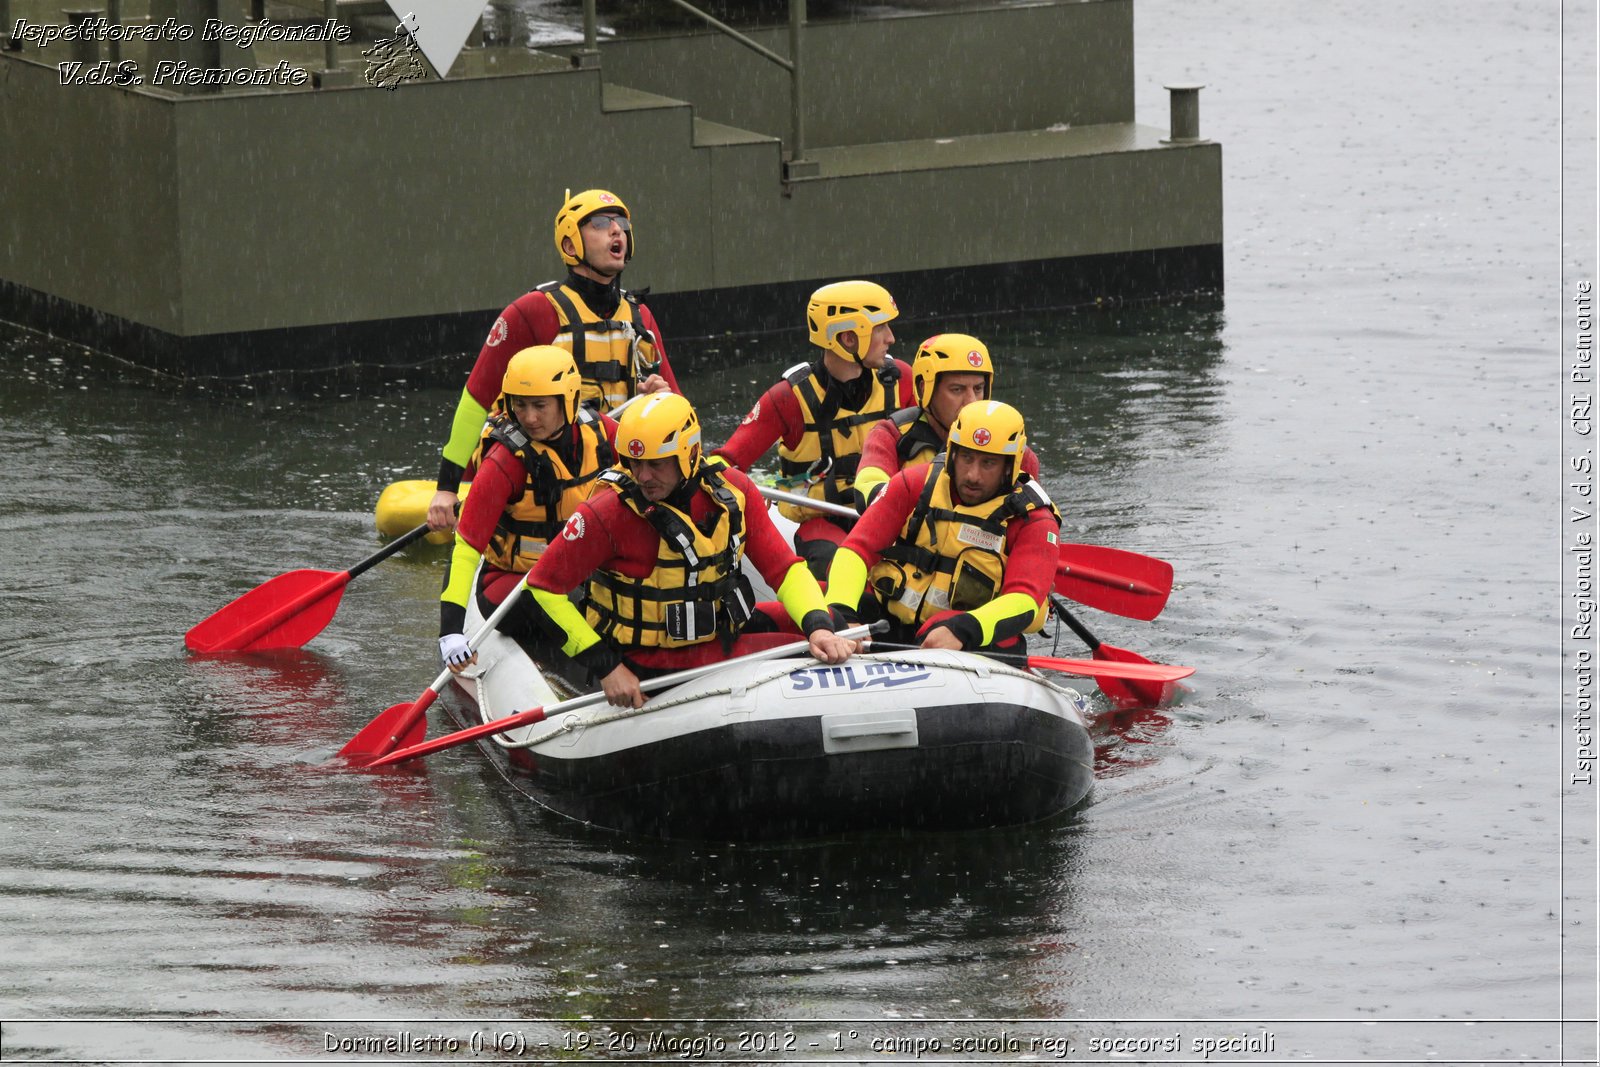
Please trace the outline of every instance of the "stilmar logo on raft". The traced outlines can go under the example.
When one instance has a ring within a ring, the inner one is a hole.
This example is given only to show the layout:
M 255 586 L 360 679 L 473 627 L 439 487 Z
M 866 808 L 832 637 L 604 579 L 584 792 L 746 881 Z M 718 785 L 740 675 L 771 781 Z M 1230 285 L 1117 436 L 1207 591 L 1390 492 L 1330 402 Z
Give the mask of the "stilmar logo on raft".
M 837 666 L 814 666 L 797 669 L 789 674 L 790 693 L 806 692 L 812 693 L 846 691 L 857 691 L 869 688 L 899 688 L 933 680 L 932 672 L 924 666 L 910 663 L 875 662 Z

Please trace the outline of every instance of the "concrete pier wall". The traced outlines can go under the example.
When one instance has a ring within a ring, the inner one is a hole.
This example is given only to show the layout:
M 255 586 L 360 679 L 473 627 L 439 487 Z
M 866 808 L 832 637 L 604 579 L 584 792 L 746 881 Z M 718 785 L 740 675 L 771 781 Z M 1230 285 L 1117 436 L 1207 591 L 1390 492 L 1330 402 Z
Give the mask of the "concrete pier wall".
M 1162 145 L 1163 132 L 1132 125 L 1132 9 L 1129 0 L 1088 2 L 809 27 L 807 115 L 818 176 L 784 183 L 782 144 L 788 110 L 785 74 L 725 40 L 693 35 L 607 43 L 598 70 L 517 49 L 483 49 L 464 55 L 452 77 L 385 90 L 367 87 L 178 94 L 158 89 L 60 85 L 52 49 L 0 53 L 0 137 L 9 157 L 0 178 L 0 316 L 51 330 L 173 373 L 232 375 L 268 367 L 409 361 L 476 348 L 495 311 L 532 285 L 562 272 L 552 244 L 552 217 L 564 190 L 603 186 L 621 193 L 637 217 L 638 254 L 626 277 L 631 287 L 651 286 L 669 336 L 765 327 L 794 318 L 796 293 L 839 276 L 893 277 L 958 309 L 985 305 L 984 282 L 997 264 L 1053 276 L 1032 301 L 1158 296 L 1221 285 L 1221 153 L 1217 144 Z M 342 62 L 359 65 L 359 49 L 347 45 Z
M 21 147 L 0 192 L 0 277 L 155 328 L 185 334 L 265 329 L 475 309 L 552 270 L 551 219 L 564 187 L 608 181 L 644 201 L 669 195 L 666 179 L 614 167 L 615 149 L 594 135 L 601 104 L 599 71 L 434 82 L 393 93 L 368 88 L 167 98 L 104 87 L 61 87 L 52 67 L 13 62 L 0 91 L 0 140 Z M 609 115 L 608 134 L 623 143 L 660 145 L 657 159 L 684 177 L 693 160 L 687 108 Z
M 159 99 L 97 87 L 63 88 L 54 67 L 0 59 L 0 143 L 6 146 L 0 189 L 0 278 L 150 326 L 175 332 L 183 330 L 183 266 L 179 209 L 180 168 L 176 150 L 178 113 Z

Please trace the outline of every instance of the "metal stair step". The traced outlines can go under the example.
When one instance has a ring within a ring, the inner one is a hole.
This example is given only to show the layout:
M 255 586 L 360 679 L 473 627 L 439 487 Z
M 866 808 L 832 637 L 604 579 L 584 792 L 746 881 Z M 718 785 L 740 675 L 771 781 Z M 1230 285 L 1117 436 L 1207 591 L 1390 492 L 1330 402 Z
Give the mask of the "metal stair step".
M 1076 127 L 1061 127 L 902 141 L 808 148 L 804 156 L 818 165 L 820 178 L 946 169 L 1109 154 L 1161 148 L 1162 131 L 1130 122 Z
M 693 144 L 697 147 L 709 147 L 722 145 L 763 144 L 778 142 L 780 138 L 696 117 L 693 123 Z
M 663 108 L 692 107 L 688 102 L 614 83 L 602 82 L 602 110 L 609 112 L 641 110 Z

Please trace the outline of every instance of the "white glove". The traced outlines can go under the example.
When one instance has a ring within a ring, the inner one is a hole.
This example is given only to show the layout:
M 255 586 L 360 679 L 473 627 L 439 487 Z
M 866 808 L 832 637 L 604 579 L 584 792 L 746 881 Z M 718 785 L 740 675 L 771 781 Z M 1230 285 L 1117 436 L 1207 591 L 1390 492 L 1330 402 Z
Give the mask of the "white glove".
M 464 635 L 459 633 L 452 633 L 439 637 L 439 644 L 441 656 L 445 664 L 451 666 L 465 666 L 472 658 L 474 653 Z

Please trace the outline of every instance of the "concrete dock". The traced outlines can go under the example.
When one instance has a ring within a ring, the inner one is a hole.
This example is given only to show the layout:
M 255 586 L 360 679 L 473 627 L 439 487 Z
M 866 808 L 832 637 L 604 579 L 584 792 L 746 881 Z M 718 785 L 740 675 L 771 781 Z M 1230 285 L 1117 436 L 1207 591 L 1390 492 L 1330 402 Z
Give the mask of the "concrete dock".
M 803 298 L 817 283 L 866 276 L 891 287 L 908 319 L 1218 291 L 1223 285 L 1221 147 L 1189 130 L 1154 129 L 1133 123 L 1135 79 L 1132 0 L 1087 1 L 809 24 L 804 28 L 806 167 L 787 167 L 788 78 L 758 54 L 713 31 L 600 41 L 598 57 L 494 44 L 466 48 L 447 75 L 381 89 L 362 78 L 375 21 L 357 18 L 347 43 L 265 42 L 200 50 L 191 42 L 90 42 L 0 43 L 0 317 L 47 330 L 173 375 L 230 378 L 267 370 L 410 363 L 476 349 L 498 309 L 535 284 L 563 273 L 551 243 L 551 220 L 564 190 L 603 186 L 622 194 L 637 220 L 638 253 L 624 282 L 645 288 L 669 339 L 798 326 Z M 307 71 L 304 85 L 201 88 L 149 83 L 161 59 L 234 69 Z M 122 0 L 115 17 L 128 25 L 198 17 L 205 0 Z M 64 62 L 131 64 L 142 84 L 63 84 Z M 229 25 L 293 16 L 243 0 L 220 0 L 219 17 Z M 70 17 L 30 0 L 9 0 L 9 18 L 61 23 Z M 747 31 L 752 39 L 782 55 L 788 38 L 784 27 Z

